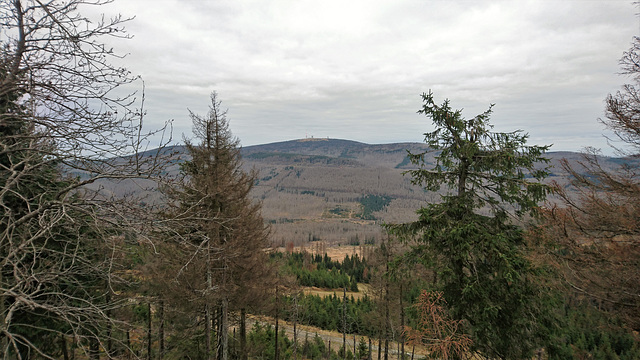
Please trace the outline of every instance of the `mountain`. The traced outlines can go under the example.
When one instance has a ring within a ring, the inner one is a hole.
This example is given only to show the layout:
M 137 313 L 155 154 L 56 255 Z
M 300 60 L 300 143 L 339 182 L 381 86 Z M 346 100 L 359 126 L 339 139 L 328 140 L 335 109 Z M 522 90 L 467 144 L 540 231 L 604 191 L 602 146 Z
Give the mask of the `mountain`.
M 415 152 L 426 150 L 426 145 L 415 143 L 403 143 L 372 145 L 348 140 L 311 138 L 246 147 L 242 152 L 245 161 L 261 160 L 259 162 L 272 162 L 277 159 L 299 162 L 322 163 L 335 166 L 388 167 L 402 167 L 407 163 L 406 159 L 407 149 Z
M 424 192 L 419 186 L 411 184 L 410 176 L 403 176 L 403 172 L 414 167 L 407 159 L 407 151 L 420 152 L 427 150 L 426 145 L 421 143 L 367 144 L 348 140 L 320 138 L 311 138 L 251 146 L 241 148 L 245 170 L 258 170 L 258 178 L 252 195 L 263 204 L 263 217 L 272 227 L 272 238 L 277 246 L 290 242 L 299 245 L 320 240 L 330 244 L 353 244 L 378 241 L 383 235 L 380 224 L 384 222 L 406 222 L 416 218 L 415 211 L 427 202 L 438 200 L 438 194 Z M 568 175 L 560 165 L 561 159 L 566 159 L 575 167 L 582 156 L 578 153 L 564 152 L 551 152 L 546 155 L 550 160 L 552 173 L 548 180 L 569 186 Z M 175 158 L 167 173 L 178 173 L 178 163 L 185 158 L 185 147 L 175 146 L 162 151 L 166 154 L 174 154 Z M 637 165 L 637 159 L 601 158 L 605 167 L 612 168 L 624 163 Z M 135 191 L 132 183 L 121 182 L 112 190 L 116 196 Z M 151 196 L 155 196 L 153 186 L 149 186 L 144 190 Z M 424 159 L 428 164 L 433 162 L 433 155 L 429 155 Z M 142 154 L 148 156 L 155 156 L 156 150 Z M 145 188 L 136 183 L 137 189 Z
M 242 154 L 247 169 L 253 168 L 259 171 L 259 177 L 253 195 L 263 203 L 263 218 L 272 224 L 274 240 L 280 245 L 287 242 L 293 242 L 297 245 L 308 241 L 321 240 L 331 243 L 351 243 L 374 242 L 382 236 L 380 223 L 412 220 L 420 204 L 428 199 L 428 194 L 410 183 L 410 179 L 401 175 L 409 164 L 406 160 L 407 150 L 420 151 L 426 148 L 420 144 L 394 144 L 372 145 L 352 141 L 328 139 L 304 139 L 243 148 Z

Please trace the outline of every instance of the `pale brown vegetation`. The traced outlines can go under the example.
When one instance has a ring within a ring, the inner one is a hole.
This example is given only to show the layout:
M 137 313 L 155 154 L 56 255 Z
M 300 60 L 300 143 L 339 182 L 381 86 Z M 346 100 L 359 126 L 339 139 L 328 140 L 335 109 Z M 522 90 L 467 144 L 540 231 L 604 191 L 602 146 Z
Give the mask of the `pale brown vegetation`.
M 416 328 L 405 327 L 405 333 L 409 344 L 414 345 L 420 345 L 426 348 L 429 353 L 434 357 L 447 360 L 451 358 L 458 359 L 464 359 L 468 357 L 472 342 L 471 338 L 463 332 L 462 320 L 454 320 L 448 313 L 448 309 L 442 293 L 436 291 L 428 293 L 426 290 L 421 293 L 415 306 L 418 310 L 418 323 Z
M 638 119 L 640 108 L 640 38 L 636 37 L 630 50 L 624 53 L 620 63 L 624 74 L 630 75 L 633 83 L 624 85 L 620 91 L 606 97 L 606 118 L 600 121 L 613 131 L 622 147 L 615 148 L 623 157 L 614 162 L 600 157 L 599 150 L 588 148 L 577 162 L 562 161 L 562 167 L 570 175 L 571 189 L 556 182 L 555 187 L 559 205 L 550 205 L 545 214 L 548 226 L 544 229 L 549 241 L 561 249 L 555 253 L 559 268 L 563 270 L 564 280 L 572 290 L 598 304 L 599 308 L 622 317 L 628 326 L 638 331 L 640 327 L 640 236 L 640 186 L 638 166 L 638 155 L 640 151 L 640 123 Z

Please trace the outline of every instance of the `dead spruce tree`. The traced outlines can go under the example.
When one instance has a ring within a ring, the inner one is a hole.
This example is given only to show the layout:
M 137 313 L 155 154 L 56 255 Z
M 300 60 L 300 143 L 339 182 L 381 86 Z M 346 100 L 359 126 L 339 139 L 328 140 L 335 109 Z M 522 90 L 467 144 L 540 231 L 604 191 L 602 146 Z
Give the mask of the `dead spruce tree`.
M 176 186 L 166 189 L 170 199 L 169 222 L 173 231 L 170 235 L 180 264 L 174 275 L 175 285 L 183 295 L 182 303 L 203 316 L 206 350 L 206 358 L 226 360 L 228 356 L 229 313 L 233 308 L 244 314 L 245 306 L 264 282 L 262 276 L 267 274 L 265 252 L 268 232 L 260 214 L 260 204 L 254 203 L 249 195 L 255 181 L 255 172 L 247 173 L 241 169 L 239 141 L 232 136 L 227 118 L 216 93 L 212 92 L 209 111 L 206 118 L 190 112 L 196 144 L 185 138 L 187 153 L 192 158 L 181 165 L 182 179 Z M 212 325 L 215 321 L 218 325 L 216 331 L 215 352 Z M 185 294 L 189 304 L 184 304 Z
M 157 168 L 156 158 L 147 158 L 153 163 L 146 163 L 134 154 L 142 150 L 151 134 L 142 132 L 142 109 L 135 109 L 134 95 L 116 96 L 117 89 L 136 80 L 126 69 L 111 65 L 114 53 L 104 45 L 104 37 L 127 37 L 121 26 L 126 20 L 121 17 L 92 19 L 82 16 L 77 10 L 84 5 L 102 5 L 106 0 L 13 0 L 0 2 L 0 14 L 3 30 L 0 39 L 0 219 L 0 357 L 7 359 L 37 357 L 56 358 L 69 356 L 67 344 L 73 338 L 80 350 L 96 358 L 101 345 L 106 348 L 113 343 L 118 323 L 111 314 L 116 305 L 110 296 L 117 277 L 112 255 L 124 228 L 130 231 L 136 218 L 125 201 L 112 199 L 101 193 L 98 183 L 107 179 L 137 179 L 150 177 Z

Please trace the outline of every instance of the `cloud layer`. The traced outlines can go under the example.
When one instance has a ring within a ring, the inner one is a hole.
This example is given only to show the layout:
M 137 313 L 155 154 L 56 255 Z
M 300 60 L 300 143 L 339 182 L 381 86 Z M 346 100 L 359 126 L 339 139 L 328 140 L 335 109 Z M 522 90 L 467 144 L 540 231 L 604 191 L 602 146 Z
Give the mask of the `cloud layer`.
M 464 115 L 470 118 L 495 103 L 493 122 L 498 130 L 525 130 L 535 144 L 554 144 L 553 150 L 578 150 L 586 145 L 608 149 L 597 119 L 603 116 L 604 98 L 628 80 L 618 75 L 618 60 L 638 31 L 637 9 L 628 1 L 367 1 L 248 0 L 230 1 L 160 0 L 117 1 L 99 11 L 137 16 L 127 27 L 134 39 L 114 44 L 115 48 L 130 54 L 126 59 L 127 68 L 143 76 L 146 87 L 147 122 L 152 124 L 174 119 L 175 133 L 191 134 L 187 108 L 202 114 L 206 113 L 210 92 L 216 90 L 229 112 L 232 130 L 245 146 L 311 136 L 349 139 L 371 143 L 422 141 L 422 133 L 432 130 L 428 119 L 415 113 L 421 106 L 419 94 L 433 89 L 437 99 L 449 98 L 455 108 L 465 108 Z

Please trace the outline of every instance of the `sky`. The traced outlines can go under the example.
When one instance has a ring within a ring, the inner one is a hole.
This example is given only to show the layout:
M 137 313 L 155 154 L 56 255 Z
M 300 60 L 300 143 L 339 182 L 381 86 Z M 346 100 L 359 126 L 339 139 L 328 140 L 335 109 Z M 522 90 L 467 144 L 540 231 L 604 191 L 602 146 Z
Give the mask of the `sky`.
M 231 130 L 244 146 L 311 137 L 348 139 L 373 144 L 423 141 L 425 132 L 434 130 L 428 118 L 415 112 L 423 105 L 419 94 L 432 90 L 438 104 L 446 98 L 469 119 L 494 105 L 492 119 L 496 131 L 521 130 L 529 134 L 530 145 L 552 145 L 551 151 L 578 151 L 589 145 L 610 152 L 604 127 L 597 119 L 604 117 L 604 98 L 632 80 L 620 74 L 619 59 L 640 32 L 639 8 L 629 0 L 468 1 L 422 0 L 117 0 L 94 11 L 136 17 L 125 25 L 133 39 L 112 42 L 116 51 L 126 55 L 125 66 L 144 79 L 146 123 L 150 128 L 172 120 L 175 143 L 192 136 L 189 110 L 205 116 L 210 102 L 210 93 L 215 90 L 227 111 Z

